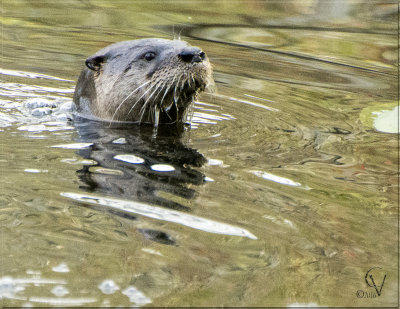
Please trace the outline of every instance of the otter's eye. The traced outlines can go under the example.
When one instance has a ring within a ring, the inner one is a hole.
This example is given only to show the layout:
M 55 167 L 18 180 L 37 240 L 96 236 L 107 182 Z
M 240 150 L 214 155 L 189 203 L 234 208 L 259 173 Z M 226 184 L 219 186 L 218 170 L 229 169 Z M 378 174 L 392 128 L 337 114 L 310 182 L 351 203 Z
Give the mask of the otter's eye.
M 156 55 L 154 52 L 148 52 L 144 55 L 144 59 L 148 61 L 150 61 L 154 59 Z

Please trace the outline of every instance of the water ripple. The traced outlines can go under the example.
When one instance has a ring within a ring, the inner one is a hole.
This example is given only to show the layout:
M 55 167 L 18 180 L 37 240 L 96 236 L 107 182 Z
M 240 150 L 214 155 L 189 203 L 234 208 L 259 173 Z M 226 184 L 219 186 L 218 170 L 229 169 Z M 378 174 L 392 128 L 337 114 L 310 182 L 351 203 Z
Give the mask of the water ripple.
M 47 93 L 49 92 L 63 94 L 73 93 L 75 88 L 58 88 L 42 86 L 30 85 L 26 85 L 14 83 L 2 83 L 1 88 L 0 95 L 11 97 L 24 97 L 22 96 L 30 97 L 34 97 L 36 93 Z
M 250 101 L 236 98 L 219 94 L 215 94 L 213 95 L 221 98 L 226 99 L 240 103 L 242 103 L 253 106 L 265 109 L 269 111 L 271 111 L 278 112 L 279 110 L 268 106 Z M 247 96 L 272 102 L 271 100 L 263 99 L 265 98 L 260 98 L 253 96 L 247 95 Z
M 30 72 L 17 71 L 13 70 L 8 70 L 0 68 L 0 74 L 12 76 L 29 78 L 36 79 L 48 79 L 53 80 L 70 82 L 74 82 L 75 81 L 60 78 L 43 74 L 36 73 Z

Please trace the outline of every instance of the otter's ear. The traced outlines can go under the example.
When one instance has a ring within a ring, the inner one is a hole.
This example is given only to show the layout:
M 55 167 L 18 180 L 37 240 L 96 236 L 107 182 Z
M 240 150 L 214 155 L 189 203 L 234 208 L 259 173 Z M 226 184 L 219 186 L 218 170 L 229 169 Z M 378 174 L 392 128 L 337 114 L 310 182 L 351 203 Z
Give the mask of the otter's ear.
M 86 66 L 90 69 L 96 71 L 100 70 L 101 66 L 105 63 L 106 59 L 106 56 L 104 55 L 99 55 L 101 56 L 96 55 L 88 58 L 85 62 Z

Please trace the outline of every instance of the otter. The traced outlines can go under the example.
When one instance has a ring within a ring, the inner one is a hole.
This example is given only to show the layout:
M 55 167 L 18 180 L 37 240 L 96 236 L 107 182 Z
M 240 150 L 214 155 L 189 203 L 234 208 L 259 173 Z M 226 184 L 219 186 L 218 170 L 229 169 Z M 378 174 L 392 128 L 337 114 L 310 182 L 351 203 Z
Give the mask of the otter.
M 204 51 L 181 40 L 173 40 L 152 38 L 119 42 L 108 46 L 88 58 L 85 63 L 86 67 L 82 70 L 77 83 L 73 99 L 78 113 L 111 122 L 135 122 L 141 124 L 150 124 L 156 127 L 160 124 L 185 123 L 188 119 L 188 113 L 198 94 L 213 83 L 211 65 Z

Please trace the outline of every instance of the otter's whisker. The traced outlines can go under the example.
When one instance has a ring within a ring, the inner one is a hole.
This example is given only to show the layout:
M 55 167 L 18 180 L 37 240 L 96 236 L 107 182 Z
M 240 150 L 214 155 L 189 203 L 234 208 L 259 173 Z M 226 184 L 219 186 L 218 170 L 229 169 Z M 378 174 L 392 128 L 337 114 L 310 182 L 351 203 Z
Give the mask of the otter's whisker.
M 116 109 L 110 121 L 110 125 L 111 123 L 114 119 L 114 118 L 118 111 L 130 96 L 135 92 L 141 88 L 145 86 L 151 82 L 152 81 L 148 81 L 144 83 L 132 91 L 119 105 Z
M 139 114 L 140 115 L 139 119 L 139 123 L 142 123 L 143 118 L 145 113 L 147 109 L 148 101 L 146 101 L 142 107 Z
M 154 127 L 157 128 L 159 124 L 159 116 L 160 110 L 158 106 L 156 105 L 154 108 Z
M 189 115 L 188 123 L 191 125 L 194 114 L 194 111 L 193 106 L 195 102 L 194 98 L 193 98 L 187 110 Z M 186 119 L 188 118 L 186 115 Z
M 175 104 L 176 104 L 178 100 L 177 91 L 177 86 L 179 85 L 180 79 L 182 77 L 179 77 L 176 84 L 175 85 L 173 98 L 175 102 Z
M 153 104 L 153 106 L 150 106 L 150 114 L 153 114 L 153 119 L 155 124 L 156 124 L 156 122 L 158 127 L 159 118 L 159 114 L 160 110 L 162 107 L 162 103 L 163 99 L 159 101 L 159 104 Z M 157 94 L 155 95 L 154 100 L 156 100 L 164 89 L 166 85 L 166 81 L 159 86 L 159 90 Z M 156 108 L 158 112 L 158 116 L 156 114 Z M 156 115 L 158 118 L 156 121 Z M 166 88 L 169 89 L 169 87 Z M 163 97 L 164 99 L 164 96 Z
M 151 89 L 155 88 L 154 90 L 144 102 L 141 108 L 140 107 L 139 116 L 139 123 L 141 123 L 144 115 L 146 111 L 147 107 L 147 105 L 150 101 L 150 100 L 153 95 L 156 90 L 157 92 L 158 87 L 156 86 L 159 84 L 155 84 Z
M 180 121 L 179 120 L 179 108 L 177 103 L 175 101 L 176 111 L 177 111 L 176 114 L 176 122 Z
M 162 91 L 162 89 L 163 91 L 166 85 L 166 82 L 161 82 L 161 85 L 156 89 L 159 89 L 158 93 L 155 95 L 154 100 L 156 100 Z M 159 105 L 161 106 L 161 102 L 162 104 L 161 100 Z
M 159 90 L 159 86 L 158 85 L 163 83 L 161 82 L 160 82 L 155 84 L 155 88 L 154 90 L 149 96 L 146 100 L 142 107 L 140 111 L 140 118 L 139 122 L 141 123 L 143 117 L 147 108 L 147 104 L 151 101 L 150 100 L 156 91 Z
M 192 75 L 190 75 L 189 77 L 188 75 L 187 81 L 189 88 L 192 88 L 191 83 L 190 77 L 192 77 Z M 195 86 L 195 85 L 196 84 L 192 85 Z
M 134 93 L 141 88 L 145 86 L 151 82 L 152 81 L 148 81 L 144 83 L 132 91 L 132 93 L 131 91 L 129 95 L 124 98 L 124 99 L 119 105 L 117 109 L 118 112 L 118 110 L 127 99 Z
M 176 121 L 178 121 L 179 115 L 179 103 L 178 105 L 179 95 L 177 93 L 178 87 L 180 82 L 181 76 L 178 79 L 176 84 L 175 85 L 173 97 L 173 104 L 175 105 L 176 109 Z
M 176 111 L 176 121 L 178 121 L 179 115 L 178 117 L 179 113 L 179 107 L 178 103 L 179 97 L 176 95 L 177 85 L 175 85 L 173 97 L 173 103 L 171 104 L 175 105 Z
M 167 86 L 163 96 L 160 102 L 160 107 L 164 106 L 163 105 L 163 102 L 168 92 L 171 88 L 172 84 L 171 84 Z M 165 108 L 163 108 L 169 118 L 170 120 L 171 118 L 168 113 L 169 110 L 173 104 L 173 102 L 171 102 L 171 104 Z
M 184 88 L 184 85 L 186 81 L 184 78 L 181 83 L 180 91 L 181 89 L 181 92 Z
M 148 88 L 137 100 L 132 106 L 128 112 L 127 115 L 129 115 L 132 111 L 138 102 L 150 91 L 158 84 L 154 84 Z
M 160 106 L 162 106 L 163 101 L 166 95 L 171 87 L 171 85 L 169 85 L 166 89 L 162 98 L 160 102 Z
M 163 109 L 165 113 L 168 117 L 171 121 L 172 119 L 169 114 L 169 111 L 173 104 L 172 102 L 170 105 L 165 108 L 163 108 Z M 169 85 L 166 89 L 162 98 L 160 102 L 160 106 L 162 109 L 163 103 L 165 96 L 171 87 L 171 85 Z
M 178 70 L 174 70 L 174 75 L 172 80 L 170 84 L 173 85 L 177 75 L 179 74 L 176 74 L 176 71 Z
M 145 102 L 144 106 L 145 106 L 151 97 L 153 100 L 154 103 L 161 92 L 164 88 L 165 83 L 161 81 L 157 83 L 157 87 L 154 92 L 150 95 L 148 100 Z M 150 104 L 149 107 L 149 116 L 154 115 L 153 108 L 158 106 L 157 102 L 156 104 Z M 145 110 L 143 110 L 143 114 L 141 115 L 140 120 L 140 122 L 144 114 Z M 154 116 L 153 119 L 154 121 Z

